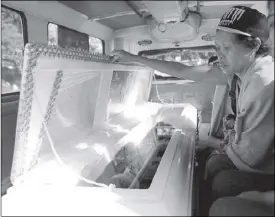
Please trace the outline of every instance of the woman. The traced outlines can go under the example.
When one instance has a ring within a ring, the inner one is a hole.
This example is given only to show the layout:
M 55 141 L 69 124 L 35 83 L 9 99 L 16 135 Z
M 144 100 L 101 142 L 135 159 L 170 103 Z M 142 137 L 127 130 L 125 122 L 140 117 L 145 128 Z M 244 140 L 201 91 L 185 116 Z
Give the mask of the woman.
M 228 73 L 235 73 L 239 78 L 240 93 L 237 92 L 238 98 L 236 124 L 235 128 L 236 134 L 234 144 L 228 145 L 224 155 L 218 155 L 208 162 L 208 173 L 212 178 L 221 171 L 231 169 L 269 174 L 274 172 L 274 163 L 273 154 L 269 154 L 273 146 L 274 126 L 273 117 L 274 119 L 274 68 L 271 56 L 266 56 L 266 50 L 264 44 L 267 40 L 269 36 L 269 31 L 267 18 L 257 10 L 242 6 L 234 6 L 228 12 L 224 14 L 217 29 L 216 38 L 216 47 L 220 65 L 222 70 Z M 228 80 L 225 74 L 221 72 L 220 68 L 216 66 L 187 66 L 179 63 L 156 60 L 152 60 L 131 54 L 125 51 L 113 51 L 114 60 L 137 62 L 145 65 L 158 71 L 180 78 L 209 83 L 216 85 L 228 85 Z M 219 150 L 220 144 L 220 140 L 210 137 L 206 144 Z
M 250 191 L 241 193 L 238 197 L 227 197 L 221 198 L 214 202 L 210 210 L 210 216 L 274 216 L 274 182 L 272 191 L 259 192 L 260 191 Z M 270 54 L 274 57 L 274 1 L 267 1 L 268 11 L 268 20 L 270 35 L 270 39 L 268 44 L 270 49 Z

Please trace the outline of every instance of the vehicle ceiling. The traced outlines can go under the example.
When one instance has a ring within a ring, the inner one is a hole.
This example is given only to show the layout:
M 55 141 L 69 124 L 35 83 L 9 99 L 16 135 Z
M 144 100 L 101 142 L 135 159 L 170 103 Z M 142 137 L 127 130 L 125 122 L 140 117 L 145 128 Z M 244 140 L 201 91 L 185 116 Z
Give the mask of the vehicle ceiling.
M 166 48 L 178 46 L 182 47 L 203 46 L 214 45 L 214 39 L 217 25 L 222 15 L 231 7 L 235 5 L 243 5 L 257 9 L 266 14 L 265 1 L 150 1 L 140 0 L 138 1 L 58 1 L 63 5 L 86 16 L 90 21 L 98 23 L 113 31 L 112 36 L 117 39 L 122 38 L 131 40 L 131 44 L 136 44 L 136 51 L 160 48 Z M 164 24 L 165 31 L 161 33 L 160 28 L 160 24 Z M 139 44 L 149 40 L 151 45 L 145 44 L 143 45 Z M 198 19 L 198 14 L 200 15 Z
M 67 27 L 107 41 L 114 41 L 115 46 L 121 48 L 130 50 L 137 53 L 142 50 L 148 50 L 161 49 L 175 47 L 196 47 L 214 45 L 214 39 L 217 25 L 221 17 L 228 9 L 234 5 L 244 5 L 249 7 L 256 8 L 266 14 L 266 3 L 263 1 L 167 1 L 108 1 L 102 0 L 100 1 L 2 1 L 1 4 L 14 8 L 29 15 L 38 17 L 46 21 Z M 159 28 L 162 24 L 162 30 Z
M 123 29 L 127 28 L 141 25 L 145 25 L 145 21 L 137 14 L 140 12 L 147 11 L 147 9 L 143 2 L 144 1 L 58 1 L 65 5 L 87 16 L 92 20 L 95 20 L 100 23 L 114 30 Z M 261 1 L 188 1 L 188 9 L 197 11 L 197 4 L 199 4 L 199 11 L 201 14 L 203 20 L 215 19 L 219 19 L 223 13 L 224 13 L 233 5 L 245 5 L 251 7 L 256 3 L 260 5 Z

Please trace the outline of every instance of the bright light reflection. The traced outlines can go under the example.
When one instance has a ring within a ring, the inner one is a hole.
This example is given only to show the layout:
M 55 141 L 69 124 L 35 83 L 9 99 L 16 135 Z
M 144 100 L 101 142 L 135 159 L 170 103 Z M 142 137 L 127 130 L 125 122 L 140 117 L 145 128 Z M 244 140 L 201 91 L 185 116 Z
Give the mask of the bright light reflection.
M 153 129 L 153 123 L 151 120 L 151 123 L 147 123 L 142 126 L 138 127 L 140 128 L 135 129 L 135 131 L 130 140 L 132 141 L 130 142 L 136 146 L 140 146 L 141 145 L 143 140 L 146 136 L 149 132 L 150 134 L 150 130 Z
M 89 148 L 89 145 L 85 143 L 80 143 L 78 144 L 77 144 L 76 148 L 81 150 L 85 150 L 85 149 Z
M 15 191 L 7 198 L 5 198 L 3 206 L 3 215 L 8 216 L 41 216 L 39 215 L 48 216 L 141 216 L 138 212 L 133 210 L 125 205 L 120 203 L 121 196 L 103 188 L 90 188 L 90 190 L 78 188 L 72 189 L 56 187 L 37 188 L 29 188 L 23 191 Z M 91 208 L 91 203 L 94 206 Z
M 109 110 L 108 108 L 110 114 L 111 113 L 118 113 L 122 111 L 123 111 L 123 110 L 125 106 L 126 105 L 120 104 L 122 103 L 109 103 Z M 111 102 L 111 100 L 109 101 Z
M 143 140 L 150 131 L 153 128 L 154 124 L 152 119 L 149 120 L 143 123 L 136 128 L 133 129 L 129 134 L 125 136 L 115 144 L 115 148 L 118 149 L 122 147 L 126 144 L 130 143 L 136 146 L 139 146 Z
M 12 86 L 14 90 L 14 91 L 18 91 L 19 89 L 19 87 L 17 85 L 13 84 L 13 86 Z
M 117 132 L 129 133 L 128 132 L 130 131 L 128 130 L 123 128 L 119 125 L 115 125 L 109 124 L 108 126 L 110 127 Z
M 179 62 L 181 61 L 181 56 L 176 56 L 175 59 L 178 63 Z
M 162 105 L 157 105 L 157 104 L 153 106 L 154 105 L 148 104 L 142 104 L 144 105 L 136 106 L 127 106 L 124 113 L 124 117 L 129 118 L 131 118 L 135 120 L 144 121 L 150 117 L 150 116 L 155 115 L 156 115 L 158 111 L 161 106 Z
M 66 186 L 72 186 L 76 185 L 78 181 L 78 177 L 73 173 L 70 167 L 70 165 L 61 165 L 55 161 L 53 160 L 54 161 L 49 161 L 41 165 L 36 167 L 25 174 L 24 179 L 25 182 L 31 185 L 35 185 L 46 184 L 46 183 L 59 185 Z
M 195 125 L 196 125 L 197 121 L 197 109 L 192 105 L 191 104 L 187 104 L 185 108 L 183 110 L 181 114 L 182 117 L 184 117 L 189 120 Z
M 71 120 L 67 118 L 63 115 L 62 114 L 58 107 L 55 108 L 55 109 L 57 117 L 64 127 L 70 127 L 74 125 L 74 124 Z
M 128 107 L 130 106 L 130 107 L 135 105 L 137 100 L 139 91 L 140 91 L 139 87 L 139 83 L 135 83 L 135 84 L 130 93 L 128 96 L 128 98 L 125 104 L 127 108 Z
M 102 155 L 104 156 L 107 161 L 107 162 L 111 162 L 111 158 L 106 147 L 100 144 L 96 143 L 91 147 L 96 151 L 97 154 Z

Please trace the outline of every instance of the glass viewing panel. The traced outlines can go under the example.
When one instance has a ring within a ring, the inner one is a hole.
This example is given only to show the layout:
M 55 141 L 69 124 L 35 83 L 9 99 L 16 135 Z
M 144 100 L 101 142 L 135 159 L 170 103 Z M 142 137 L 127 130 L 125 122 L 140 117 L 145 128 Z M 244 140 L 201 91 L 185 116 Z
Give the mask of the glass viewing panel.
M 89 141 L 87 138 L 91 133 L 94 121 L 97 98 L 99 90 L 100 76 L 96 76 L 92 78 L 80 81 L 76 78 L 71 78 L 64 76 L 60 85 L 59 92 L 55 100 L 55 104 L 52 109 L 51 116 L 47 124 L 47 130 L 53 143 L 51 143 L 47 134 L 44 129 L 44 135 L 41 143 L 39 153 L 36 155 L 33 151 L 33 161 L 31 169 L 34 176 L 33 178 L 38 183 L 42 183 L 55 184 L 61 182 L 62 185 L 65 179 L 67 184 L 75 184 L 77 181 L 77 177 L 69 172 L 68 169 L 72 169 L 75 174 L 79 175 L 79 172 L 86 163 L 90 163 L 93 157 L 87 149 L 89 148 Z M 59 158 L 65 165 L 64 167 L 59 164 Z
M 124 112 L 123 111 L 130 96 L 130 91 L 133 86 L 135 81 L 134 76 L 135 72 L 121 71 L 114 71 L 113 73 L 110 90 L 109 100 L 109 104 L 107 114 L 107 120 L 122 112 Z
M 114 184 L 118 188 L 148 189 L 150 186 L 171 138 L 175 128 L 169 124 L 163 122 L 159 122 L 147 135 L 140 144 L 127 144 L 120 149 L 117 153 L 114 158 L 105 168 L 103 172 L 96 180 L 96 182 L 101 183 L 108 184 Z M 91 186 L 85 182 L 81 181 L 77 185 L 84 186 Z M 85 172 L 89 175 L 89 170 Z M 90 171 L 91 174 L 94 171 Z
M 128 66 L 116 66 L 120 70 L 114 71 L 112 77 L 106 76 L 106 79 L 111 79 L 111 86 L 106 89 L 101 89 L 102 73 L 99 69 L 95 70 L 92 66 L 104 68 L 107 60 L 103 60 L 100 65 L 92 63 L 105 56 L 94 55 L 84 52 L 32 43 L 26 47 L 26 66 L 37 64 L 33 72 L 33 78 L 29 80 L 31 71 L 26 70 L 23 75 L 29 85 L 25 85 L 21 96 L 19 108 L 19 116 L 11 178 L 13 184 L 23 180 L 35 184 L 56 184 L 73 186 L 82 184 L 83 177 L 93 182 L 108 184 L 113 183 L 120 188 L 146 188 L 149 179 L 157 168 L 162 155 L 170 139 L 157 138 L 162 133 L 151 125 L 152 130 L 146 137 L 140 134 L 141 143 L 128 140 L 128 144 L 120 144 L 137 125 L 142 123 L 141 120 L 128 125 L 134 118 L 125 117 L 110 123 L 101 121 L 97 114 L 103 113 L 100 101 L 105 100 L 103 105 L 110 100 L 108 113 L 110 117 L 123 112 L 129 103 L 135 107 L 137 102 L 147 101 L 138 94 L 146 92 L 144 87 L 150 83 L 150 71 L 144 68 L 138 68 L 134 71 Z M 133 179 L 129 185 L 120 182 L 120 175 Z M 125 131 L 113 130 L 112 124 L 120 128 Z M 44 51 L 43 55 L 37 55 L 38 51 Z M 85 61 L 78 61 L 84 55 Z M 104 94 L 110 91 L 110 95 Z M 136 93 L 134 98 L 132 92 Z

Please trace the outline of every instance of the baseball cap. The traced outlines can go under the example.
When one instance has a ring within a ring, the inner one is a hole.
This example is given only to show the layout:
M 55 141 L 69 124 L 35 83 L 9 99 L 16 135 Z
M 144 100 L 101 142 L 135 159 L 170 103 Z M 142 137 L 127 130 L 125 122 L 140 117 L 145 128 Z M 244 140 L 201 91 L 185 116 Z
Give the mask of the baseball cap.
M 269 37 L 269 30 L 267 17 L 263 14 L 257 10 L 249 7 L 243 6 L 233 6 L 225 13 L 223 15 L 218 25 L 217 29 L 222 30 L 227 32 L 239 34 L 247 36 L 258 37 L 262 42 L 266 42 Z

